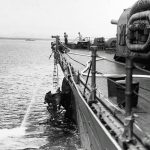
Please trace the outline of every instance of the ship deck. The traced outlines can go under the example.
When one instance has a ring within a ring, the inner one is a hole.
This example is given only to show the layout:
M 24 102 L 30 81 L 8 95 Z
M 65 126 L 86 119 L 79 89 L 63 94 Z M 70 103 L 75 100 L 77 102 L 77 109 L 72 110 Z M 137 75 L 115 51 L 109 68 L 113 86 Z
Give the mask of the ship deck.
M 136 115 L 135 122 L 138 127 L 134 130 L 138 130 L 139 134 L 148 135 L 150 135 L 150 87 L 150 82 L 148 74 L 140 70 L 134 68 L 133 73 L 134 76 L 139 75 L 147 75 L 147 77 L 134 77 L 133 80 L 139 82 L 139 90 L 138 103 L 137 107 L 133 108 L 134 114 Z M 107 76 L 111 76 L 111 74 L 125 74 L 125 65 L 121 63 L 116 63 L 113 59 L 114 54 L 112 52 L 108 51 L 97 51 L 97 55 L 104 58 L 105 59 L 97 59 L 96 67 L 96 71 L 102 73 L 102 74 Z M 79 70 L 80 72 L 85 69 L 85 66 L 87 62 L 91 60 L 91 56 L 90 58 L 91 52 L 88 50 L 81 50 L 77 49 L 79 50 L 72 50 L 70 53 L 64 54 L 65 58 L 70 62 L 75 69 L 75 70 Z M 117 99 L 116 97 L 110 98 L 108 96 L 108 82 L 106 77 L 101 76 L 97 76 L 96 79 L 96 86 L 98 91 L 99 91 L 115 105 L 117 105 Z M 118 112 L 118 117 L 123 120 L 124 116 L 119 113 Z M 90 86 L 90 79 L 88 83 Z M 86 76 L 84 76 L 84 79 L 86 79 Z

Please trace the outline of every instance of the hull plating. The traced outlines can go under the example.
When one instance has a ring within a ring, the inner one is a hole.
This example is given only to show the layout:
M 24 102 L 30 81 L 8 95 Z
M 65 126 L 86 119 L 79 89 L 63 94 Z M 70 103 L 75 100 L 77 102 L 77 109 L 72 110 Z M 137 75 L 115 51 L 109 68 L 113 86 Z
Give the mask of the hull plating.
M 80 93 L 74 81 L 72 82 L 74 83 L 70 83 L 73 94 L 75 98 L 77 117 L 77 121 L 80 133 L 81 141 L 81 142 L 83 149 L 92 150 L 105 150 L 103 149 L 112 150 L 121 150 L 121 149 L 117 142 L 111 137 L 109 133 L 93 112 L 84 99 Z

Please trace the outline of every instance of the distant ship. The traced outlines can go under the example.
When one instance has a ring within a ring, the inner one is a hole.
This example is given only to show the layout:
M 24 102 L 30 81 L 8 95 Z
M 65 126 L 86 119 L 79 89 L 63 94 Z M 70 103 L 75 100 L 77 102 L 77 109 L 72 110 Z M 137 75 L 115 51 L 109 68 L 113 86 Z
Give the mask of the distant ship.
M 30 38 L 28 38 L 24 40 L 28 41 L 35 41 L 35 39 Z

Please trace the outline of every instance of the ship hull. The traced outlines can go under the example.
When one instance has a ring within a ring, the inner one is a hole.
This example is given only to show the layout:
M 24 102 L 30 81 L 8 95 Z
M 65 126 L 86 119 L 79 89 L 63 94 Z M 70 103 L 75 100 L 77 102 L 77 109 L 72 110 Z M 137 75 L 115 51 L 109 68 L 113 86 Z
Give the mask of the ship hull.
M 68 81 L 69 83 L 72 91 L 75 102 L 73 103 L 75 104 L 74 108 L 76 108 L 77 124 L 79 129 L 81 140 L 81 145 L 83 149 L 90 150 L 102 150 L 106 149 L 109 150 L 109 149 L 113 150 L 117 150 L 121 149 L 117 142 L 112 138 L 110 134 L 106 129 L 102 123 L 101 123 L 97 117 L 93 112 L 81 94 L 78 88 L 78 87 L 74 81 L 74 80 L 70 82 L 68 79 Z

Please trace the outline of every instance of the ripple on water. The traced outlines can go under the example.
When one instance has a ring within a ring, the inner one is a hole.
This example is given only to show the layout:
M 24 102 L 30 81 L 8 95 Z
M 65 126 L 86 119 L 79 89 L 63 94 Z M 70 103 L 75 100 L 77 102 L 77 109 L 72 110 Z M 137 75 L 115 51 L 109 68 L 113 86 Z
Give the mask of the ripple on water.
M 32 150 L 30 149 L 43 150 L 55 149 L 57 150 L 64 149 L 68 150 L 68 149 L 72 150 L 78 145 L 79 139 L 76 133 L 72 132 L 68 133 L 64 132 L 63 129 L 54 128 L 49 125 L 43 123 L 47 121 L 48 115 L 46 109 L 46 105 L 44 105 L 44 99 L 45 93 L 52 89 L 52 80 L 53 64 L 53 60 L 48 61 L 49 51 L 49 42 L 35 42 L 28 44 L 24 41 L 11 41 L 7 42 L 3 41 L 2 45 L 7 44 L 4 46 L 2 48 L 0 43 L 0 93 L 1 91 L 0 98 L 0 150 Z M 31 108 L 27 117 L 25 125 L 20 127 L 21 125 L 27 110 L 30 104 L 31 100 L 35 100 L 31 104 Z

